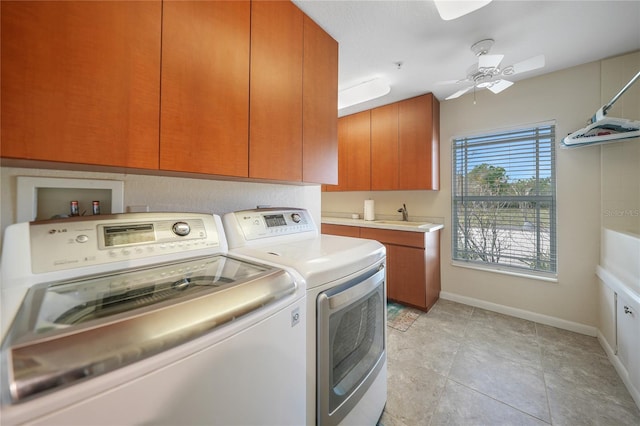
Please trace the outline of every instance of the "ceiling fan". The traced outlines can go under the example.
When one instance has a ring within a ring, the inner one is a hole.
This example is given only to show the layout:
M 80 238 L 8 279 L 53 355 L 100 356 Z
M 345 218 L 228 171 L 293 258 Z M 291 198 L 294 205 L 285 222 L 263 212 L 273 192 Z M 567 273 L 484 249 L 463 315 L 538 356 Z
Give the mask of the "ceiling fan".
M 509 76 L 530 71 L 544 67 L 545 63 L 544 55 L 538 55 L 512 65 L 500 67 L 504 55 L 498 54 L 489 54 L 490 49 L 494 43 L 494 39 L 484 39 L 472 45 L 471 50 L 478 58 L 478 62 L 468 69 L 466 78 L 459 80 L 455 80 L 440 82 L 439 84 L 464 84 L 469 85 L 461 89 L 446 98 L 447 100 L 456 98 L 466 93 L 472 89 L 481 88 L 486 88 L 497 94 L 511 86 L 513 82 L 506 80 L 500 77 Z

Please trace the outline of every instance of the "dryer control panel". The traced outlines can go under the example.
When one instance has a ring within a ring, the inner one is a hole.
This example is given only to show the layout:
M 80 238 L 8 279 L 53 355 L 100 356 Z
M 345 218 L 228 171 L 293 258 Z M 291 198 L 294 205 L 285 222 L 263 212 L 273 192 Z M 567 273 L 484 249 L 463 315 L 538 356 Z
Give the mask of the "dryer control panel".
M 244 245 L 244 243 L 265 238 L 270 238 L 295 234 L 306 233 L 312 233 L 317 234 L 317 229 L 308 211 L 304 209 L 290 208 L 268 208 L 266 209 L 260 209 L 240 211 L 228 214 L 224 216 L 224 221 L 226 228 L 230 247 L 236 247 Z

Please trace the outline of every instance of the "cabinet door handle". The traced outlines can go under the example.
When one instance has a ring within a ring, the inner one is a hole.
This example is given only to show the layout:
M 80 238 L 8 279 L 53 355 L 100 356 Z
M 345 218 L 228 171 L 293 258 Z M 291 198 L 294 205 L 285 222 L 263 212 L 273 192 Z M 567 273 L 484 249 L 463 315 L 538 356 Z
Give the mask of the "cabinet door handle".
M 625 305 L 624 308 L 624 313 L 627 314 L 633 315 L 633 312 L 629 306 Z

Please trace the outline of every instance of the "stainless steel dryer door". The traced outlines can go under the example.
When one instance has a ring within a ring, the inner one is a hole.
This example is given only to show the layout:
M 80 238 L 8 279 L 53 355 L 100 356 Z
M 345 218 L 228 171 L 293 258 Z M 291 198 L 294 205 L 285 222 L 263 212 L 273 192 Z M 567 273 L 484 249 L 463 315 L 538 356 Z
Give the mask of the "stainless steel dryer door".
M 337 425 L 359 401 L 374 381 L 386 360 L 385 325 L 386 303 L 384 263 L 377 267 L 373 268 L 354 279 L 325 291 L 318 296 L 317 303 L 318 314 L 317 327 L 317 420 L 319 425 Z
M 36 286 L 30 289 L 2 345 L 3 388 L 10 390 L 11 403 L 119 368 L 172 348 L 203 335 L 222 325 L 284 298 L 296 291 L 297 284 L 288 273 L 280 269 L 236 259 L 223 255 L 216 255 L 132 270 L 123 271 Z

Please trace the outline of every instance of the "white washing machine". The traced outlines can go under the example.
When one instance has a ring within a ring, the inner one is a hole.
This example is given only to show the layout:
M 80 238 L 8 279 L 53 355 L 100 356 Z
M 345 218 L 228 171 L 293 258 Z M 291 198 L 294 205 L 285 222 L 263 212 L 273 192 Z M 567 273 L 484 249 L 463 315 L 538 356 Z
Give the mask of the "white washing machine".
M 386 254 L 384 246 L 377 241 L 320 234 L 308 211 L 295 208 L 269 208 L 240 211 L 224 215 L 223 222 L 229 245 L 229 253 L 240 258 L 271 264 L 288 270 L 306 283 L 307 293 L 307 365 L 307 425 L 376 425 L 386 404 L 387 381 L 386 355 Z
M 304 282 L 281 268 L 229 256 L 220 217 L 205 214 L 171 213 L 135 213 L 15 224 L 6 228 L 1 267 L 2 332 L 0 416 L 3 424 L 96 425 L 164 424 L 169 425 L 300 425 L 306 421 L 306 292 Z

